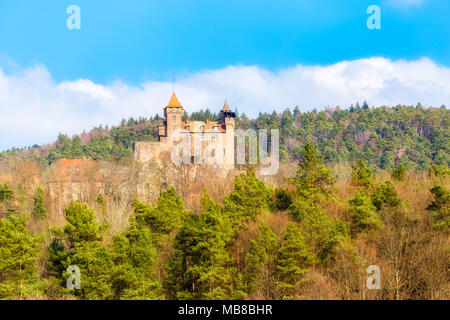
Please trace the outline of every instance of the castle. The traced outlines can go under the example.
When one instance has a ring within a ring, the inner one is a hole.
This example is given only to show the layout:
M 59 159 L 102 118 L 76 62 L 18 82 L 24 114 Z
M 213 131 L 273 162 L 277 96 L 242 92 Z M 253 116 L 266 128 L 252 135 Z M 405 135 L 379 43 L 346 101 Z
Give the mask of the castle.
M 136 142 L 134 148 L 134 159 L 139 162 L 148 162 L 154 160 L 161 160 L 164 153 L 172 154 L 172 161 L 179 156 L 183 158 L 183 163 L 204 164 L 212 164 L 216 166 L 221 166 L 225 168 L 229 168 L 234 166 L 234 149 L 235 113 L 231 111 L 226 101 L 220 113 L 221 117 L 221 121 L 191 121 L 193 120 L 182 121 L 184 110 L 174 91 L 168 104 L 164 109 L 165 122 L 158 126 L 158 142 Z M 186 153 L 189 159 L 186 160 Z

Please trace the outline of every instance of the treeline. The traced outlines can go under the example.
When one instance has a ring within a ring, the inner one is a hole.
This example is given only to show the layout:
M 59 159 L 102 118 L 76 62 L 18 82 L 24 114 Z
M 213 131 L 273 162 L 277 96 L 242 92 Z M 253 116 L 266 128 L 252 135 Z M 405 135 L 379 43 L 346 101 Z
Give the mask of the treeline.
M 369 108 L 366 102 L 361 107 L 357 103 L 356 107 L 351 106 L 348 110 L 331 109 L 301 113 L 297 106 L 293 111 L 287 109 L 281 113 L 260 113 L 257 119 L 250 119 L 244 114 L 237 116 L 237 128 L 250 129 L 277 128 L 281 130 L 280 157 L 286 163 L 299 160 L 302 148 L 306 142 L 313 143 L 324 157 L 326 163 L 352 162 L 362 158 L 370 168 L 391 169 L 402 164 L 409 170 L 424 170 L 432 164 L 450 166 L 450 112 L 444 105 L 440 108 L 423 108 L 420 104 L 415 107 L 401 105 L 391 108 L 387 107 Z M 109 159 L 118 160 L 132 155 L 134 141 L 157 141 L 158 136 L 157 127 L 163 119 L 157 114 L 155 117 L 123 120 L 119 126 L 110 128 L 96 128 L 89 132 L 71 138 L 61 134 L 53 145 L 45 148 L 37 146 L 25 149 L 16 149 L 1 153 L 0 158 L 13 157 L 21 157 L 30 158 L 45 164 L 50 164 L 58 159 L 69 158 Z M 218 120 L 219 115 L 208 110 L 192 113 L 189 118 L 193 120 Z M 188 119 L 186 113 L 183 118 Z
M 307 143 L 300 154 L 296 175 L 277 188 L 270 187 L 256 177 L 252 168 L 235 178 L 234 188 L 221 204 L 216 203 L 204 191 L 201 212 L 193 213 L 186 209 L 183 200 L 172 187 L 162 191 L 156 205 L 133 200 L 134 213 L 130 216 L 128 229 L 107 239 L 107 224 L 98 223 L 95 217 L 108 209 L 103 195 L 98 196 L 95 209 L 80 202 L 73 202 L 65 209 L 66 225 L 44 231 L 45 237 L 27 228 L 28 221 L 42 221 L 47 218 L 41 190 L 36 191 L 31 218 L 13 209 L 16 196 L 7 185 L 0 186 L 0 299 L 40 298 L 63 299 L 74 297 L 82 299 L 365 299 L 448 299 L 449 267 L 448 237 L 450 230 L 450 192 L 446 186 L 450 173 L 448 167 L 433 166 L 429 172 L 430 178 L 437 183 L 429 190 L 421 190 L 431 196 L 425 208 L 412 207 L 410 202 L 399 195 L 397 188 L 410 186 L 405 166 L 397 166 L 389 179 L 379 181 L 362 159 L 354 163 L 350 186 L 339 185 L 343 189 L 352 187 L 346 199 L 337 186 L 338 181 L 311 143 Z M 382 286 L 380 290 L 367 290 L 365 269 L 374 263 L 382 269 Z M 80 269 L 81 287 L 73 290 L 67 289 L 70 265 Z

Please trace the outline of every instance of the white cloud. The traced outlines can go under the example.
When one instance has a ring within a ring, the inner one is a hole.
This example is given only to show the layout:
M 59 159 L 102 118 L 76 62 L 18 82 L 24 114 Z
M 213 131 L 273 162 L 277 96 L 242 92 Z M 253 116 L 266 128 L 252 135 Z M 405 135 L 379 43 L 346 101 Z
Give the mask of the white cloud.
M 328 66 L 311 66 L 299 65 L 274 72 L 255 66 L 231 66 L 221 69 L 204 71 L 187 75 L 176 83 L 176 92 L 185 109 L 190 112 L 208 107 L 213 111 L 219 111 L 226 98 L 231 107 L 252 116 L 265 112 L 280 111 L 287 107 L 293 108 L 297 105 L 303 110 L 339 105 L 345 108 L 357 101 L 367 100 L 370 105 L 415 104 L 420 101 L 423 105 L 439 107 L 443 104 L 450 106 L 450 68 L 437 65 L 428 58 L 412 61 L 399 60 L 395 61 L 378 57 L 349 61 L 344 61 Z M 162 107 L 166 105 L 171 95 L 172 86 L 171 82 L 146 82 L 139 86 L 134 86 L 118 81 L 108 85 L 97 84 L 87 79 L 55 83 L 47 69 L 40 65 L 29 69 L 7 74 L 0 68 L 0 149 L 53 142 L 59 132 L 72 135 L 101 124 L 117 124 L 124 118 L 162 114 Z

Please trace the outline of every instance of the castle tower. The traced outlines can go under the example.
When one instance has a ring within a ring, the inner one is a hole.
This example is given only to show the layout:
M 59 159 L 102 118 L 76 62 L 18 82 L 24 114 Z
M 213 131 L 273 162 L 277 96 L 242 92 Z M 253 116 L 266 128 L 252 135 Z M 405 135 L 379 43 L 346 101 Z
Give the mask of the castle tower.
M 225 125 L 226 136 L 225 139 L 225 147 L 224 164 L 227 166 L 234 166 L 234 147 L 235 125 L 235 118 L 236 116 L 234 112 L 232 112 L 228 105 L 227 101 L 225 101 L 224 106 L 221 111 L 222 120 Z
M 174 91 L 168 105 L 164 109 L 164 115 L 166 119 L 166 136 L 168 141 L 171 138 L 174 131 L 181 128 L 181 124 L 183 113 L 184 115 L 184 110 Z
M 225 125 L 227 133 L 229 131 L 231 132 L 232 130 L 234 135 L 235 125 L 235 119 L 234 119 L 236 116 L 234 112 L 232 112 L 228 105 L 227 101 L 226 100 L 224 106 L 221 111 L 222 120 Z

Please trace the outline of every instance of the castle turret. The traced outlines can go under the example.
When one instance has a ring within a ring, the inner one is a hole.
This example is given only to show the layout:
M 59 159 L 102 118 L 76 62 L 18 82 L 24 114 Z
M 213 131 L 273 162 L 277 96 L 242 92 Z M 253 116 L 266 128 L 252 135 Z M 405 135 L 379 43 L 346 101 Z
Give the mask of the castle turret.
M 182 117 L 184 113 L 184 110 L 174 91 L 168 105 L 164 109 L 164 113 L 166 120 L 166 136 L 170 139 L 174 131 L 181 128 L 181 123 Z
M 225 126 L 226 134 L 225 138 L 224 161 L 225 166 L 234 166 L 234 145 L 235 123 L 235 118 L 236 116 L 234 112 L 232 112 L 228 105 L 227 101 L 225 101 L 224 105 L 221 111 L 222 120 Z
M 232 112 L 228 105 L 227 101 L 225 101 L 224 105 L 221 111 L 222 120 L 225 125 L 226 129 L 226 131 L 230 130 L 234 131 L 235 127 L 235 119 L 234 119 L 236 116 L 234 112 Z

